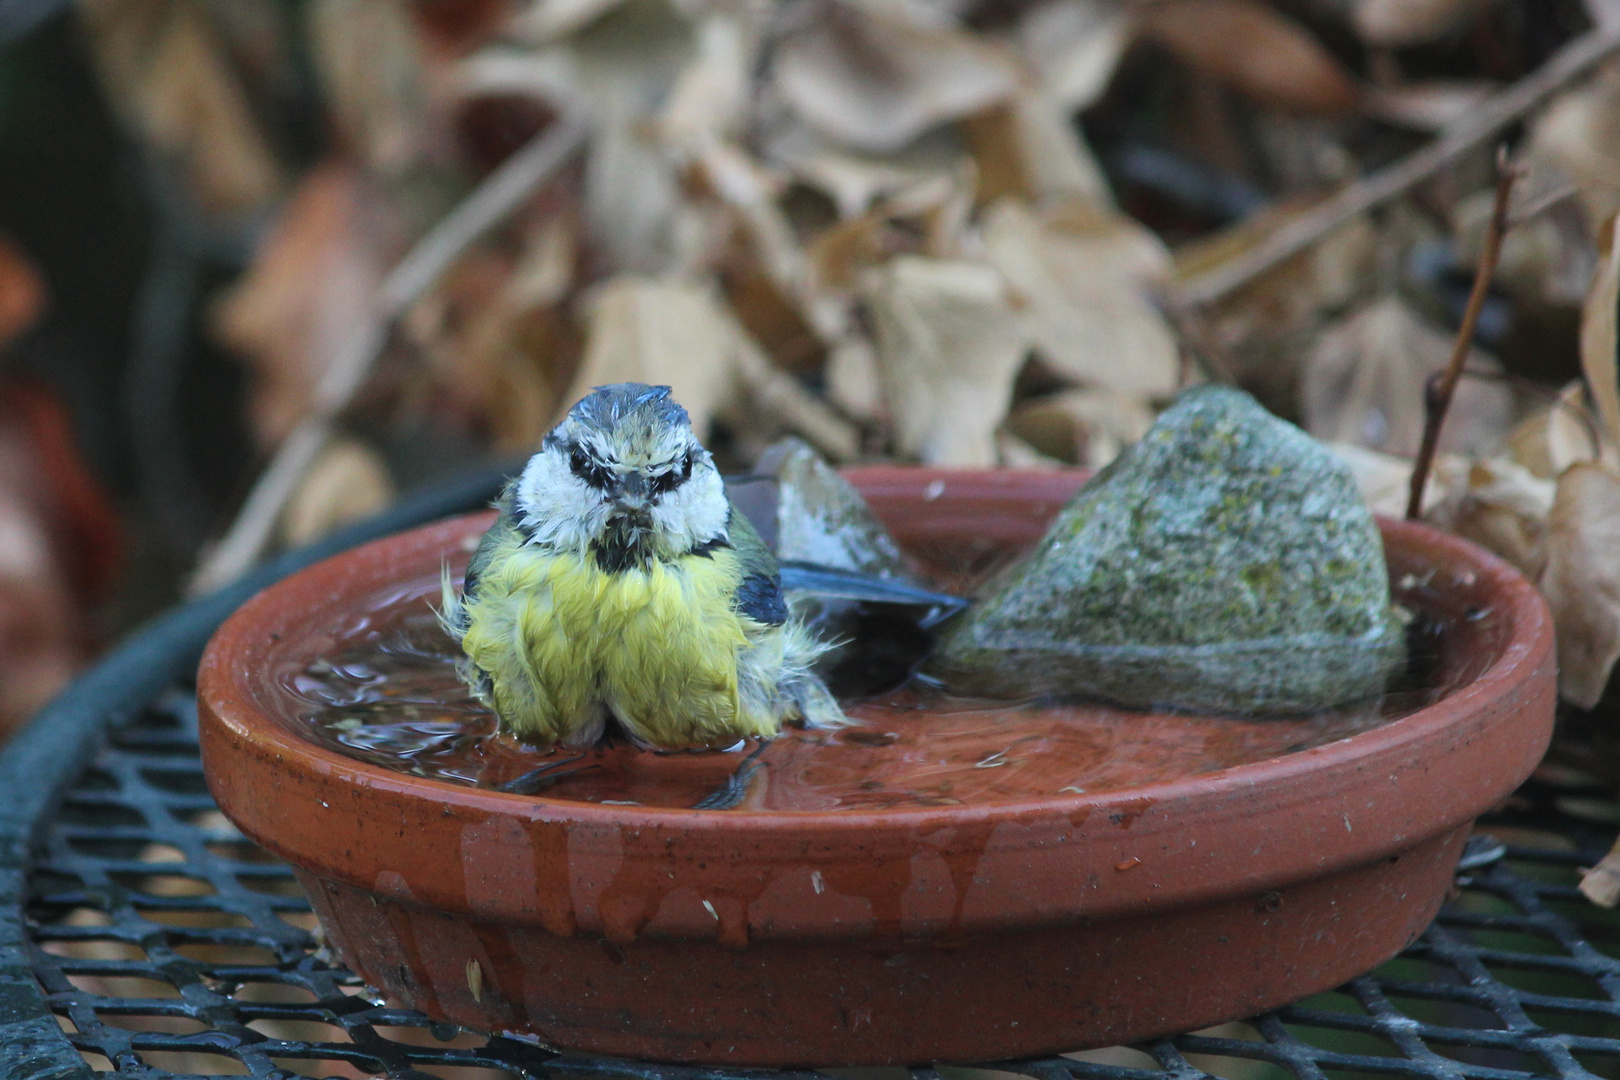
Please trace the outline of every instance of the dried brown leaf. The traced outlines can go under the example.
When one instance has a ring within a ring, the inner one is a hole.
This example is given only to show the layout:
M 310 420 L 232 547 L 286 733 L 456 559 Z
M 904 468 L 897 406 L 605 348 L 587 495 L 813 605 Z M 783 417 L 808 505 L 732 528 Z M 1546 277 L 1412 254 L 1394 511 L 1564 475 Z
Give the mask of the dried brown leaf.
M 733 143 L 711 139 L 698 153 L 696 163 L 708 188 L 733 213 L 735 224 L 740 227 L 735 241 L 746 237 L 751 271 L 764 278 L 786 307 L 794 308 L 802 295 L 808 274 L 807 259 L 793 227 L 778 201 L 786 179 L 775 171 L 764 167 L 751 155 Z
M 1184 62 L 1261 103 L 1284 109 L 1316 113 L 1344 113 L 1356 107 L 1359 94 L 1355 79 L 1304 27 L 1257 0 L 1168 0 L 1144 8 L 1141 24 L 1142 35 L 1163 45 Z
M 892 234 L 887 220 L 878 212 L 849 221 L 839 223 L 823 231 L 812 243 L 809 253 L 813 289 L 824 292 L 845 293 L 856 287 L 863 272 L 896 252 L 893 245 L 901 239 Z
M 779 426 L 775 434 L 784 431 L 799 434 L 832 462 L 851 461 L 861 450 L 859 431 L 817 396 L 807 391 L 795 380 L 772 365 L 762 349 L 739 328 L 735 328 L 737 345 L 736 366 L 739 381 L 748 396 L 745 408 L 733 413 L 730 418 L 734 424 L 757 435 L 771 426 L 759 422 L 766 417 Z
M 344 525 L 378 513 L 393 503 L 395 492 L 389 472 L 379 455 L 364 443 L 352 438 L 338 438 L 329 443 L 307 473 L 283 512 L 279 527 L 284 544 L 290 547 L 305 545 L 329 534 Z
M 506 30 L 518 39 L 536 43 L 557 40 L 582 28 L 587 24 L 623 4 L 626 0 L 531 0 L 526 8 L 507 23 Z
M 1611 464 L 1620 459 L 1620 306 L 1620 218 L 1610 219 L 1600 236 L 1598 266 L 1583 309 L 1580 336 L 1582 370 L 1602 427 L 1605 442 L 1603 458 Z
M 531 349 L 511 348 L 501 353 L 494 364 L 488 381 L 490 393 L 485 403 L 491 444 L 497 452 L 514 454 L 532 451 L 552 425 L 562 403 L 554 380 Z
M 1592 903 L 1605 908 L 1612 908 L 1620 903 L 1620 840 L 1616 840 L 1616 846 L 1595 866 L 1582 872 L 1579 890 Z
M 1046 455 L 1016 435 L 1003 429 L 995 434 L 997 463 L 1000 467 L 1010 469 L 1059 469 L 1067 467 L 1067 462 Z
M 1558 481 L 1556 497 L 1548 519 L 1546 539 L 1547 565 L 1538 585 L 1552 612 L 1557 630 L 1560 693 L 1577 707 L 1592 708 L 1601 696 L 1620 651 L 1620 477 L 1595 464 L 1581 463 L 1571 466 Z
M 1549 163 L 1560 168 L 1577 186 L 1592 229 L 1620 212 L 1620 62 L 1610 60 L 1586 84 L 1565 92 L 1551 102 L 1531 124 L 1527 159 L 1533 163 Z
M 1350 468 L 1361 496 L 1373 513 L 1390 517 L 1404 516 L 1409 494 L 1413 463 L 1411 459 L 1369 449 L 1358 444 L 1346 442 L 1329 442 L 1327 447 Z M 1425 509 L 1443 498 L 1442 481 L 1432 472 L 1430 482 L 1426 485 L 1424 499 Z
M 1353 11 L 1353 25 L 1362 39 L 1370 44 L 1385 47 L 1404 47 L 1423 43 L 1439 37 L 1497 0 L 1358 0 Z
M 558 303 L 568 295 L 575 283 L 579 249 L 578 223 L 571 214 L 556 214 L 547 218 L 529 234 L 525 249 L 503 289 L 503 301 L 522 307 L 533 307 Z
M 1124 6 L 1112 0 L 1048 0 L 1028 9 L 1020 19 L 1014 36 L 1044 95 L 1069 112 L 1094 105 L 1107 87 L 1133 32 L 1133 20 Z
M 762 271 L 757 262 L 739 262 L 726 268 L 722 274 L 722 282 L 730 311 L 752 338 L 760 343 L 776 365 L 788 371 L 807 372 L 818 369 L 825 358 L 825 349 L 797 306 L 772 277 Z
M 1537 476 L 1508 458 L 1469 460 L 1450 455 L 1436 462 L 1432 478 L 1446 494 L 1424 512 L 1424 520 L 1475 542 L 1500 555 L 1533 580 L 1541 574 L 1546 562 L 1545 539 L 1546 521 L 1554 501 L 1555 483 Z
M 696 28 L 696 53 L 675 83 L 659 120 L 667 143 L 694 152 L 711 143 L 736 136 L 746 123 L 759 45 L 758 29 L 730 12 L 712 12 L 701 18 Z
M 899 452 L 930 464 L 988 467 L 997 461 L 995 433 L 1009 406 L 1013 381 L 1025 357 L 1029 341 L 997 271 L 975 262 L 900 256 L 872 273 L 865 300 L 876 329 L 879 365 Z
M 659 274 L 679 271 L 691 239 L 701 247 L 705 239 L 681 233 L 691 222 L 688 201 L 681 196 L 678 168 L 697 146 L 671 146 L 665 141 L 677 135 L 704 143 L 702 132 L 726 128 L 727 118 L 705 114 L 717 100 L 708 91 L 708 69 L 692 23 L 669 4 L 653 0 L 632 0 L 607 7 L 565 40 L 537 49 L 488 48 L 459 65 L 459 91 L 466 95 L 514 94 L 534 97 L 554 109 L 585 112 L 593 121 L 584 170 L 584 215 L 589 245 L 608 272 Z M 692 74 L 692 84 L 676 100 L 672 95 L 684 74 Z M 715 52 L 724 53 L 724 42 L 716 40 Z M 660 113 L 665 104 L 676 109 L 674 114 Z
M 1016 83 L 1011 59 L 978 36 L 944 26 L 931 27 L 833 5 L 826 16 L 788 36 L 778 47 L 774 69 L 775 88 L 802 119 L 827 136 L 857 150 L 893 152 L 939 123 L 977 112 L 1011 94 Z
M 1590 289 L 1596 265 L 1591 235 L 1579 208 L 1572 200 L 1558 202 L 1515 223 L 1503 237 L 1495 281 L 1524 301 L 1566 308 L 1582 305 Z M 1493 191 L 1484 190 L 1460 200 L 1453 209 L 1451 219 L 1458 261 L 1463 267 L 1476 268 L 1484 244 L 1495 200 Z M 1535 169 L 1529 176 L 1545 178 L 1551 169 Z
M 433 373 L 428 392 L 436 409 L 480 420 L 494 448 L 503 453 L 531 450 L 551 424 L 579 349 L 577 330 L 561 304 L 573 282 L 576 247 L 575 224 L 570 215 L 556 215 L 534 230 L 515 265 L 507 254 L 484 246 L 463 256 L 434 292 L 414 307 L 405 323 L 414 345 Z
M 977 169 L 978 201 L 986 205 L 1008 195 L 1037 202 L 1063 198 L 1078 198 L 1102 205 L 1110 205 L 1113 197 L 1103 173 L 1066 109 L 1043 92 L 1025 87 L 1016 92 L 1012 98 L 970 118 L 962 125 Z
M 306 412 L 316 384 L 357 327 L 374 317 L 374 299 L 396 231 L 387 217 L 388 209 L 350 166 L 328 164 L 308 173 L 259 249 L 248 271 L 214 310 L 214 332 L 227 347 L 248 358 L 254 375 L 247 408 L 254 433 L 263 447 L 276 444 Z
M 206 5 L 182 0 L 93 0 L 82 8 L 109 101 L 164 157 L 179 161 L 197 204 L 214 213 L 240 214 L 263 206 L 276 194 L 282 182 L 278 165 L 254 119 L 245 92 L 232 69 Z
M 1558 404 L 1537 410 L 1518 424 L 1508 436 L 1507 447 L 1510 458 L 1543 479 L 1554 480 L 1575 462 L 1597 459 L 1601 449 L 1596 440 L 1596 431 L 1582 417 L 1588 415 L 1584 385 L 1579 381 L 1570 383 L 1560 394 Z
M 1299 402 L 1304 359 L 1325 323 L 1365 297 L 1376 280 L 1381 252 L 1406 249 L 1362 215 L 1329 233 L 1309 249 L 1260 275 L 1189 322 L 1189 331 L 1198 335 L 1198 347 L 1224 371 L 1266 401 Z M 1261 211 L 1235 226 L 1175 249 L 1176 281 L 1185 282 L 1244 254 L 1274 229 L 1284 227 L 1302 211 L 1299 200 Z
M 1429 376 L 1448 362 L 1453 349 L 1452 336 L 1422 322 L 1399 297 L 1385 296 L 1370 302 L 1324 330 L 1305 359 L 1301 395 L 1307 431 L 1326 441 L 1352 443 L 1396 454 L 1414 455 L 1421 441 L 1424 418 L 1424 387 Z M 1459 384 L 1442 432 L 1441 449 L 1478 456 L 1491 453 L 1502 443 L 1511 420 L 1511 397 L 1501 384 L 1467 379 Z M 1475 349 L 1469 366 L 1489 370 L 1495 362 Z
M 392 0 L 315 0 L 308 9 L 311 47 L 326 103 L 340 131 L 370 169 L 381 176 L 398 176 L 416 164 L 433 127 L 424 92 L 426 82 L 418 28 L 407 7 Z
M 584 215 L 594 244 L 615 272 L 657 274 L 671 269 L 676 256 L 675 220 L 682 203 L 675 170 L 652 131 L 636 115 L 619 113 L 603 120 L 588 150 L 585 179 Z
M 883 409 L 882 383 L 874 347 L 864 336 L 852 336 L 830 348 L 824 374 L 828 398 L 847 414 L 859 420 L 872 422 L 878 419 Z
M 1013 108 L 1005 102 L 967 118 L 960 125 L 976 167 L 976 201 L 982 205 L 991 204 L 1002 198 L 1035 198 L 1033 183 Z
M 797 179 L 825 195 L 834 203 L 839 219 L 854 219 L 868 212 L 876 201 L 928 180 L 935 173 L 890 159 L 860 156 L 818 145 L 813 147 L 777 146 L 777 154 Z
M 590 299 L 586 353 L 564 400 L 571 403 L 584 396 L 593 386 L 624 381 L 671 386 L 673 398 L 685 407 L 700 438 L 706 438 L 714 415 L 737 396 L 738 388 L 736 331 L 710 290 L 704 286 L 622 275 L 603 284 Z
M 852 292 L 867 269 L 897 254 L 953 255 L 960 251 L 962 235 L 971 207 L 971 177 L 962 172 L 955 175 L 936 173 L 890 193 L 861 217 L 836 224 L 822 231 L 811 243 L 808 252 L 809 290 L 817 301 Z
M 773 367 L 764 353 L 719 303 L 714 291 L 704 285 L 624 275 L 599 285 L 590 301 L 588 336 L 584 358 L 562 402 L 575 402 L 594 386 L 627 381 L 671 386 L 673 397 L 685 407 L 700 438 L 706 438 L 714 417 L 723 411 L 753 408 L 755 413 L 733 412 L 757 425 L 766 416 L 781 429 L 798 433 L 835 461 L 853 458 L 859 447 L 856 430 L 789 376 Z
M 1482 545 L 1516 565 L 1533 579 L 1541 573 L 1546 561 L 1546 521 L 1554 496 L 1554 485 L 1507 458 L 1473 459 L 1454 454 L 1443 454 L 1436 457 L 1424 495 L 1423 519 Z M 1349 466 L 1364 500 L 1374 513 L 1391 517 L 1404 517 L 1413 465 L 1411 458 L 1386 454 L 1350 443 L 1335 442 L 1328 447 Z
M 1053 370 L 1079 383 L 1141 397 L 1166 394 L 1175 388 L 1179 374 L 1179 347 L 1171 328 L 1147 297 L 1148 289 L 1168 273 L 1169 256 L 1154 235 L 1126 217 L 1082 204 L 1068 204 L 1067 211 L 1039 218 L 1021 202 L 1003 199 L 986 214 L 982 231 L 988 258 L 1005 277 L 1021 303 L 1021 314 L 1040 355 Z
M 1329 233 L 1307 250 L 1255 279 L 1227 301 L 1227 308 L 1242 313 L 1247 309 L 1276 329 L 1289 330 L 1318 323 L 1324 310 L 1345 306 L 1365 290 L 1364 282 L 1372 275 L 1379 250 L 1393 242 L 1408 243 L 1406 236 L 1382 236 L 1365 216 L 1358 216 Z M 1178 246 L 1174 253 L 1174 274 L 1176 281 L 1192 281 L 1241 256 L 1310 209 L 1310 200 L 1292 199 L 1280 201 L 1223 230 Z
M 1104 390 L 1071 390 L 1033 400 L 1015 408 L 1006 421 L 1005 429 L 1045 457 L 1064 463 L 1097 469 L 1107 465 L 1126 447 L 1134 443 L 1144 435 L 1154 420 L 1154 411 L 1139 398 Z

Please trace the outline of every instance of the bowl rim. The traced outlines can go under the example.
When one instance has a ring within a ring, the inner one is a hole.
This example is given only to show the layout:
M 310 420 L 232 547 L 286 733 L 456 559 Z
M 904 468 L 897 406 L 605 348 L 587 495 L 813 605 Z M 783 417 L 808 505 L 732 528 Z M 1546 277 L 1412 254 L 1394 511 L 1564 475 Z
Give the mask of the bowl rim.
M 446 519 L 364 545 L 310 566 L 254 596 L 224 623 L 206 649 L 199 671 L 198 694 L 205 735 L 205 766 L 216 743 L 227 743 L 321 784 L 354 784 L 420 813 L 516 818 L 534 827 L 575 824 L 612 826 L 629 833 L 672 833 L 695 839 L 720 833 L 772 843 L 794 833 L 845 839 L 884 833 L 901 845 L 936 830 L 967 825 L 1022 824 L 1061 819 L 1076 823 L 1114 810 L 1137 816 L 1150 809 L 1232 808 L 1257 789 L 1269 789 L 1300 810 L 1314 803 L 1307 780 L 1335 774 L 1349 787 L 1368 783 L 1358 774 L 1404 761 L 1428 746 L 1447 753 L 1448 732 L 1467 720 L 1485 717 L 1498 729 L 1527 717 L 1542 727 L 1515 735 L 1526 751 L 1468 791 L 1426 792 L 1436 803 L 1400 824 L 1355 837 L 1344 850 L 1302 861 L 1322 869 L 1368 861 L 1440 833 L 1482 812 L 1529 775 L 1550 732 L 1554 675 L 1551 615 L 1539 594 L 1510 564 L 1466 541 L 1423 524 L 1379 519 L 1385 541 L 1409 545 L 1482 580 L 1509 624 L 1496 654 L 1471 680 L 1424 708 L 1366 731 L 1295 753 L 1141 787 L 953 807 L 821 810 L 709 810 L 596 804 L 464 786 L 394 771 L 329 750 L 250 706 L 254 665 L 243 660 L 299 607 L 292 597 L 311 588 L 320 596 L 383 584 L 374 567 L 471 534 L 491 515 L 490 510 Z M 1080 482 L 1077 474 L 1018 470 L 951 470 L 876 466 L 847 474 L 871 494 L 915 494 L 938 480 L 971 490 L 989 486 L 1002 498 L 1018 488 L 1062 500 Z M 252 810 L 216 789 L 220 807 L 270 850 L 298 860 Z M 1233 884 L 1210 882 L 1212 896 Z

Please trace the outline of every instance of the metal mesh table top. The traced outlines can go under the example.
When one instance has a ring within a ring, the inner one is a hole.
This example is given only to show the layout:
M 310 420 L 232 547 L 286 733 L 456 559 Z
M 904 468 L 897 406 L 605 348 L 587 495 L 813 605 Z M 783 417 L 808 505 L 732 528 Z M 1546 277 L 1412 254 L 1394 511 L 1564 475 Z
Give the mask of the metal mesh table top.
M 90 1077 L 96 1071 L 154 1080 L 168 1076 L 363 1077 L 458 1080 L 589 1075 L 657 1080 L 760 1080 L 766 1071 L 674 1066 L 579 1056 L 513 1038 L 460 1031 L 373 997 L 355 976 L 321 956 L 313 916 L 288 867 L 241 836 L 218 811 L 206 790 L 197 753 L 195 702 L 188 679 L 212 627 L 257 587 L 333 549 L 481 501 L 499 479 L 483 478 L 287 559 L 227 592 L 181 609 L 90 673 L 0 755 L 0 1079 Z M 1620 1076 L 1620 913 L 1593 908 L 1577 892 L 1578 869 L 1602 857 L 1620 813 L 1604 796 L 1529 786 L 1485 826 L 1506 844 L 1502 857 L 1459 875 L 1455 892 L 1434 926 L 1400 957 L 1337 990 L 1244 1022 L 1144 1045 L 1021 1062 L 791 1074 L 853 1080 L 990 1080 L 992 1074 L 1107 1080 L 1347 1080 L 1392 1075 L 1431 1079 Z
M 452 1080 L 580 1074 L 649 1077 L 758 1077 L 750 1070 L 674 1067 L 573 1056 L 520 1040 L 463 1032 L 376 999 L 352 974 L 321 959 L 312 915 L 287 866 L 243 838 L 216 809 L 206 790 L 196 751 L 194 698 L 176 687 L 119 729 L 72 785 L 36 846 L 26 910 L 30 965 L 65 1039 L 94 1068 L 128 1076 L 200 1075 L 441 1077 Z M 1575 890 L 1577 868 L 1601 854 L 1606 836 L 1537 804 L 1532 788 L 1519 809 L 1488 826 L 1508 843 L 1505 858 L 1459 877 L 1457 891 L 1436 924 L 1402 956 L 1339 990 L 1249 1021 L 1149 1045 L 987 1067 L 1049 1080 L 1072 1077 L 1124 1080 L 1214 1075 L 1240 1080 L 1347 1078 L 1368 1074 L 1507 1080 L 1528 1076 L 1620 1076 L 1620 917 L 1590 906 Z M 958 1070 L 911 1069 L 915 1077 Z

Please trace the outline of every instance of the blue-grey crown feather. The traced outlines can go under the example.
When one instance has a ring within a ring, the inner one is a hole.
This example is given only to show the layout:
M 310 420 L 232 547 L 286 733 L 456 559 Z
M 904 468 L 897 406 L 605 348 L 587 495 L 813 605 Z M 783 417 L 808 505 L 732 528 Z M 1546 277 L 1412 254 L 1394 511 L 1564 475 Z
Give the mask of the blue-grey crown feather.
M 572 418 L 598 428 L 611 428 L 628 416 L 639 413 L 661 425 L 691 426 L 689 416 L 683 407 L 671 399 L 669 386 L 653 386 L 637 383 L 620 383 L 598 386 L 573 406 L 569 413 Z

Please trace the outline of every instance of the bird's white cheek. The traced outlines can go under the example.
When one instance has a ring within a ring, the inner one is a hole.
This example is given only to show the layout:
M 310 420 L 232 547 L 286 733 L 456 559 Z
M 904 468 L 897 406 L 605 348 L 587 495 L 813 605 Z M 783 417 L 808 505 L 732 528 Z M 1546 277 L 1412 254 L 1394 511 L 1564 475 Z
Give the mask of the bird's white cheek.
M 698 475 L 660 501 L 653 514 L 656 529 L 669 543 L 674 550 L 682 551 L 715 538 L 724 532 L 729 510 L 722 482 L 716 472 L 708 471 Z
M 519 518 L 532 543 L 542 547 L 561 550 L 578 550 L 586 548 L 600 533 L 609 511 L 601 494 L 578 479 L 562 463 L 542 459 L 531 462 L 519 484 Z

